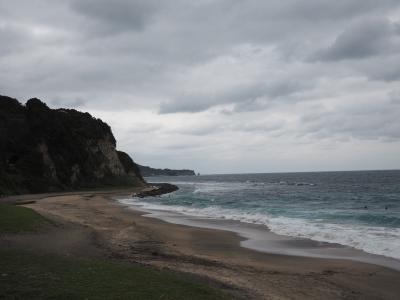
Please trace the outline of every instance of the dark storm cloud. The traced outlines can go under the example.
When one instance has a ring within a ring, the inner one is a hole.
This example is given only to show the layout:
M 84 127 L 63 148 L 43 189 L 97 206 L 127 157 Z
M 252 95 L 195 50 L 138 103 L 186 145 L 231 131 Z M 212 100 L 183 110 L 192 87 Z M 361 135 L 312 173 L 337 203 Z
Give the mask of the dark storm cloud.
M 30 80 L 28 89 L 33 92 L 37 89 L 40 95 L 46 87 L 56 92 L 50 97 L 71 97 L 64 92 L 75 90 L 79 97 L 92 96 L 93 91 L 106 93 L 114 89 L 127 94 L 133 91 L 146 94 L 150 86 L 157 86 L 164 98 L 160 112 L 192 111 L 197 112 L 219 104 L 234 103 L 239 107 L 263 96 L 272 98 L 287 94 L 279 88 L 286 89 L 299 79 L 292 77 L 274 87 L 259 80 L 249 86 L 255 91 L 236 91 L 210 95 L 191 90 L 182 94 L 175 75 L 208 62 L 222 55 L 229 54 L 236 45 L 252 44 L 256 47 L 275 47 L 279 55 L 285 56 L 285 52 L 291 52 L 291 59 L 297 59 L 312 49 L 320 48 L 324 40 L 328 41 L 337 36 L 336 41 L 324 53 L 321 58 L 330 59 L 371 55 L 380 51 L 379 46 L 397 50 L 397 45 L 387 45 L 393 30 L 370 21 L 398 6 L 396 1 L 353 0 L 349 1 L 294 0 L 286 1 L 199 1 L 195 3 L 184 1 L 114 1 L 74 0 L 62 2 L 44 1 L 0 1 L 1 13 L 4 24 L 0 24 L 1 43 L 0 53 L 15 54 L 19 51 L 29 52 L 28 56 L 8 60 L 5 65 L 11 65 L 18 74 L 29 73 L 31 69 L 38 73 L 36 77 L 26 77 L 19 80 Z M 366 66 L 359 68 L 371 78 L 387 78 L 392 80 L 397 78 L 396 69 L 391 64 L 386 71 Z M 49 30 L 48 37 L 40 35 L 42 29 Z M 46 39 L 57 38 L 52 44 Z M 371 38 L 366 38 L 371 31 Z
M 331 61 L 334 61 L 348 59 L 360 59 L 375 55 L 391 53 L 398 51 L 399 41 L 399 33 L 397 29 L 398 24 L 392 23 L 384 19 L 372 18 L 374 19 L 364 19 L 352 25 L 339 35 L 335 40 L 332 45 L 316 54 L 316 59 Z
M 370 78 L 374 80 L 380 80 L 390 82 L 394 82 L 400 80 L 400 51 L 394 55 L 389 56 L 385 56 L 372 60 L 363 63 L 356 67 Z
M 225 1 L 225 3 L 234 2 L 244 10 L 248 9 L 254 11 L 265 9 L 265 10 L 269 16 L 276 16 L 277 18 L 286 17 L 291 17 L 296 19 L 319 20 L 324 19 L 335 20 L 343 18 L 347 19 L 350 17 L 361 15 L 365 15 L 366 13 L 383 11 L 393 7 L 396 3 L 396 0 L 383 0 L 378 2 L 374 0 L 341 0 L 337 1 L 321 0 L 310 0 L 304 1 L 293 0 L 281 1 L 277 0 L 267 1 L 256 1 L 252 0 L 245 3 L 242 1 Z
M 71 2 L 71 8 L 84 17 L 87 22 L 85 23 L 93 33 L 104 33 L 109 34 L 127 31 L 143 30 L 147 23 L 150 22 L 151 17 L 156 7 L 154 1 L 148 0 L 139 0 L 133 1 L 117 0 L 113 1 L 101 0 L 76 0 Z

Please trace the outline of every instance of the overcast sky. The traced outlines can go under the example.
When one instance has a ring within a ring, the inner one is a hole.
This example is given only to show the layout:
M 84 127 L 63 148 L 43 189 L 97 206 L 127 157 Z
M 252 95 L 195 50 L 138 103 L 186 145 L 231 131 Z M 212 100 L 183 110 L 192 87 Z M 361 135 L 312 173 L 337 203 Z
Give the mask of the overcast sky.
M 400 0 L 261 0 L 257 1 L 231 0 L 162 1 L 104 0 L 25 0 L 0 0 L 0 94 L 16 97 L 22 102 L 37 96 L 53 108 L 68 107 L 89 112 L 110 124 L 118 142 L 118 148 L 129 153 L 136 162 L 155 167 L 190 168 L 202 173 L 226 173 L 331 170 L 386 169 L 400 168 Z

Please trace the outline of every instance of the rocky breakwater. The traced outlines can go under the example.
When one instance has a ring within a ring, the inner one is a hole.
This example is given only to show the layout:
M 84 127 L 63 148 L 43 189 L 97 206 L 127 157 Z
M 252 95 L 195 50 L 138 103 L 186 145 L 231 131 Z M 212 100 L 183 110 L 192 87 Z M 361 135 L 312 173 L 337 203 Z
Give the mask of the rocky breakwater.
M 138 198 L 150 197 L 159 196 L 163 194 L 171 193 L 178 190 L 179 188 L 175 185 L 167 183 L 153 183 L 148 189 L 144 189 L 142 192 L 133 194 L 132 197 L 140 197 Z

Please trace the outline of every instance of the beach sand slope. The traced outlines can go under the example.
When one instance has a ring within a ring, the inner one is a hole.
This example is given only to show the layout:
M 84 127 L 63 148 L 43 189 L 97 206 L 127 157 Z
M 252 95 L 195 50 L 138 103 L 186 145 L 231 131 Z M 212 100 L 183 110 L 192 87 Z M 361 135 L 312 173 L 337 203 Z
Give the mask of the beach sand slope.
M 53 243 L 45 243 L 41 246 L 29 246 L 45 248 L 49 251 L 77 251 L 90 256 L 107 255 L 114 259 L 129 262 L 136 262 L 162 268 L 198 275 L 205 280 L 212 282 L 218 282 L 220 287 L 225 288 L 244 298 L 251 299 L 400 299 L 400 273 L 394 270 L 374 265 L 344 260 L 325 259 L 289 256 L 263 253 L 240 247 L 241 238 L 235 233 L 218 230 L 198 228 L 188 226 L 172 224 L 156 219 L 143 216 L 143 212 L 135 211 L 118 203 L 114 198 L 118 196 L 127 195 L 127 191 L 115 192 L 110 193 L 98 192 L 36 196 L 36 202 L 27 205 L 48 218 L 75 225 L 66 236 L 61 225 L 59 233 L 60 238 L 56 238 Z M 64 241 L 71 243 L 69 247 L 63 246 Z

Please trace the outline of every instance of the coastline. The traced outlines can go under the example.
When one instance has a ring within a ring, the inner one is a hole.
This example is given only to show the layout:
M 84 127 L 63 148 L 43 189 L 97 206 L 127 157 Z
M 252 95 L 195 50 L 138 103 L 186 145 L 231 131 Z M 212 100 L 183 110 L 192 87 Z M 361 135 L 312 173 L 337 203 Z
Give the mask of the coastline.
M 220 230 L 232 232 L 236 234 L 242 238 L 239 246 L 249 249 L 270 254 L 277 254 L 315 258 L 340 259 L 344 259 L 378 265 L 400 271 L 400 260 L 393 258 L 369 253 L 349 246 L 333 243 L 318 241 L 306 238 L 297 238 L 289 236 L 276 234 L 264 225 L 245 223 L 234 220 L 226 220 L 200 217 L 169 211 L 145 209 L 138 205 L 126 204 L 122 200 L 121 204 L 126 205 L 133 210 L 143 212 L 145 217 L 160 219 L 166 222 L 181 225 L 185 225 L 194 227 Z
M 218 229 L 203 228 L 169 223 L 160 219 L 150 218 L 142 211 L 130 209 L 118 203 L 114 198 L 128 195 L 127 191 L 119 191 L 48 195 L 36 198 L 36 203 L 25 205 L 52 219 L 59 219 L 76 224 L 86 230 L 90 229 L 94 232 L 98 246 L 112 252 L 114 256 L 123 261 L 134 262 L 196 275 L 218 282 L 227 289 L 236 290 L 246 298 L 261 299 L 335 299 L 340 298 L 361 299 L 396 299 L 400 293 L 398 282 L 400 278 L 400 272 L 376 265 L 341 259 L 316 258 L 265 253 L 242 247 L 244 239 L 236 233 Z

